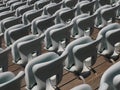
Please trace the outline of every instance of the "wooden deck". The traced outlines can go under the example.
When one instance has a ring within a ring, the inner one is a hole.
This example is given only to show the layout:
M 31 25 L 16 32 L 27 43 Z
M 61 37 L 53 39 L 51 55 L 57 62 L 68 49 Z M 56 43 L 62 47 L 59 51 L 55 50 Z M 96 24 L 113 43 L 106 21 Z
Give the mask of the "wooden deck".
M 93 67 L 92 66 L 93 70 L 92 69 L 90 74 L 91 75 L 89 75 L 83 78 L 85 78 L 85 83 L 89 84 L 94 89 L 92 90 L 97 90 L 99 86 L 100 79 L 105 70 L 110 67 L 113 63 L 108 62 L 105 58 L 106 57 L 100 56 L 98 56 L 97 61 Z M 58 86 L 60 89 L 61 90 L 69 90 L 74 87 L 83 83 L 83 81 L 74 74 L 65 70 L 64 70 L 63 74 L 63 78 L 61 82 Z M 24 68 L 22 68 L 22 67 L 12 63 L 12 60 L 11 53 L 9 53 L 9 69 L 7 70 L 14 72 L 16 75 L 20 70 L 24 70 Z M 25 86 L 25 81 L 23 78 L 21 86 L 21 90 L 26 90 L 25 88 L 26 84 Z M 92 37 L 94 38 L 96 37 L 99 30 L 95 29 L 93 34 Z M 2 47 L 5 48 L 4 43 L 4 39 L 2 43 Z M 116 62 L 120 60 L 118 58 L 118 60 Z

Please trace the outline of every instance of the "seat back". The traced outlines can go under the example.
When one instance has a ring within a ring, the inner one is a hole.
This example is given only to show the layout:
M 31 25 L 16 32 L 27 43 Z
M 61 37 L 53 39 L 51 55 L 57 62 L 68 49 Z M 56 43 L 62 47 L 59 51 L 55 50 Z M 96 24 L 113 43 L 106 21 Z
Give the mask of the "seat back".
M 16 90 L 20 90 L 21 80 L 24 76 L 24 72 L 22 71 L 20 71 L 15 77 L 11 71 L 11 73 L 7 72 L 4 72 L 3 77 L 6 81 L 7 80 L 9 80 L 5 82 L 0 84 L 0 89 L 3 90 L 9 90 L 7 89 Z M 10 79 L 8 79 L 8 78 L 9 78 Z
M 53 15 L 56 11 L 60 9 L 62 5 L 62 2 L 60 3 L 55 4 L 57 3 L 51 3 L 45 6 L 45 8 L 44 13 L 48 15 Z
M 34 7 L 35 5 L 35 9 L 38 9 L 36 10 L 41 9 L 45 6 L 50 3 L 50 0 L 43 0 L 35 2 Z
M 15 25 L 23 23 L 22 22 L 21 17 L 10 17 L 8 18 L 7 18 L 1 21 L 1 31 L 4 33 L 6 29 L 10 27 Z
M 100 81 L 100 86 L 99 90 L 104 90 L 105 88 L 110 90 L 115 90 L 113 89 L 119 90 L 120 88 L 115 88 L 114 84 L 117 83 L 117 79 L 116 82 L 113 83 L 113 79 L 114 80 L 116 76 L 120 74 L 120 70 L 119 66 L 120 62 L 117 62 L 117 63 L 108 68 L 103 74 Z M 105 87 L 105 86 L 106 86 L 107 87 Z
M 1 67 L 3 72 L 7 71 L 8 69 L 8 55 L 10 51 L 10 48 L 7 48 L 3 50 L 2 48 L 0 51 L 0 67 Z
M 65 41 L 65 48 L 70 41 L 70 31 L 72 27 L 71 23 L 70 25 L 66 25 L 60 28 L 57 28 L 50 31 L 50 33 L 52 44 L 52 51 L 57 51 L 59 48 L 60 43 L 63 41 Z M 59 36 L 59 37 L 58 38 L 58 36 Z M 50 48 L 51 48 L 51 47 L 50 46 Z
M 32 22 L 32 20 L 42 15 L 43 10 L 39 9 L 41 10 L 31 10 L 25 13 L 24 13 L 22 17 L 23 21 L 24 24 L 28 24 Z
M 29 5 L 26 5 L 22 6 L 16 9 L 16 15 L 18 16 L 22 15 L 26 12 L 33 9 L 34 7 L 34 5 L 28 6 Z

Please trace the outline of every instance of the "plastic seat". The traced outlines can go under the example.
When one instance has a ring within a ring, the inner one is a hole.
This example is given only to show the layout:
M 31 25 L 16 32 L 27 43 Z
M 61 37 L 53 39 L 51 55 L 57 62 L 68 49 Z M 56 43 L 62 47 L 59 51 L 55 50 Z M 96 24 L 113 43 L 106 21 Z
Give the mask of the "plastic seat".
M 0 48 L 0 70 L 3 72 L 8 71 L 8 53 L 10 52 L 10 48 L 8 48 L 4 49 Z
M 5 2 L 4 4 L 0 4 L 0 7 L 6 7 L 6 6 Z
M 17 40 L 22 37 L 28 35 L 30 31 L 30 26 L 32 25 L 17 24 L 19 25 L 15 25 L 5 30 L 4 34 L 4 38 L 6 46 L 9 46 L 10 45 Z
M 81 30 L 79 30 L 77 20 L 87 17 L 89 17 L 89 14 L 82 14 L 80 15 L 79 15 L 73 18 L 71 22 L 73 25 L 71 32 L 71 37 L 74 38 L 78 38 L 84 35 L 84 32 Z
M 91 15 L 92 15 L 94 11 L 94 7 L 96 2 L 95 0 L 90 1 L 88 0 L 83 1 L 85 0 L 82 1 L 77 3 L 75 7 L 77 8 L 77 15 L 79 15 L 83 13 L 87 13 Z
M 29 5 L 33 4 L 39 0 L 27 0 L 27 4 Z
M 83 84 L 79 85 L 74 87 L 75 88 L 69 89 L 72 90 L 92 90 L 91 86 L 87 84 Z
M 7 6 L 5 7 L 0 7 L 0 13 L 3 12 L 11 10 L 9 9 L 11 8 Z
M 21 16 L 26 12 L 30 10 L 34 9 L 34 5 L 28 6 L 30 5 L 24 5 L 16 9 L 16 16 Z
M 111 58 L 115 59 L 115 57 L 119 55 L 116 54 L 114 55 L 115 44 L 118 43 L 119 43 L 119 38 L 117 37 L 119 37 L 118 33 L 119 35 L 120 24 L 116 23 L 114 23 L 109 25 L 108 25 L 102 29 L 101 30 L 98 34 L 98 35 L 102 35 L 103 37 L 103 38 L 99 45 L 98 51 L 100 55 L 104 55 L 106 57 L 110 59 Z
M 44 8 L 44 14 L 49 15 L 53 16 L 52 15 L 58 10 L 61 9 L 62 5 L 62 1 L 61 3 L 53 3 L 47 4 Z
M 17 17 L 13 16 L 14 17 L 11 17 L 4 19 L 0 22 L 1 27 L 0 28 L 2 33 L 4 33 L 6 29 L 17 24 L 21 24 L 22 22 L 21 21 L 21 17 Z
M 96 21 L 96 27 L 98 28 L 102 28 L 111 22 L 111 23 L 114 22 L 115 22 L 116 13 L 119 6 L 120 5 L 114 6 L 109 5 L 105 5 L 97 9 L 98 15 L 97 20 L 99 21 Z M 111 20 L 111 21 L 110 22 L 110 20 Z
M 21 6 L 26 5 L 27 2 L 25 2 L 19 1 L 21 2 L 17 2 L 11 5 L 11 10 L 16 10 L 17 8 Z
M 119 90 L 120 89 L 119 84 L 120 86 L 120 76 L 119 78 L 120 72 L 120 67 L 119 69 L 120 62 L 118 62 L 108 68 L 103 74 L 100 80 L 100 86 L 98 90 Z
M 75 10 L 73 9 L 71 9 L 67 7 L 64 8 L 62 8 L 56 11 L 52 16 L 55 16 L 55 24 L 62 23 L 61 21 L 62 21 L 59 15 L 60 11 L 62 13 L 65 13 L 66 15 L 67 11 L 70 12 L 71 10 L 71 12 Z M 72 13 L 71 17 L 73 15 Z M 70 17 L 69 16 L 69 18 L 70 18 Z
M 17 40 L 12 44 L 11 48 L 12 50 L 13 62 L 24 67 L 25 67 L 26 64 L 36 56 L 40 55 L 41 53 L 41 49 L 42 41 L 44 37 L 44 35 L 40 36 L 32 35 L 28 35 L 26 36 L 25 36 Z
M 9 72 L 4 72 L 0 73 L 0 90 L 10 90 L 8 89 L 15 90 L 20 90 L 21 88 L 20 87 L 21 83 L 21 79 L 24 77 L 24 73 L 25 72 L 21 71 L 15 76 L 12 72 L 8 71 Z
M 46 5 L 50 3 L 50 0 L 39 0 L 41 1 L 36 1 L 34 5 L 36 7 L 34 8 L 38 10 L 39 9 L 41 9 Z
M 14 16 L 15 16 L 15 11 L 7 11 L 0 13 L 0 20 L 2 20 L 9 17 Z
M 96 12 L 95 14 L 94 14 L 90 16 L 84 17 L 77 20 L 78 28 L 78 30 L 81 30 L 79 31 L 80 33 L 77 34 L 81 34 L 78 36 L 81 36 L 82 35 L 81 32 L 82 31 L 83 32 L 83 37 L 84 35 L 91 36 L 92 34 L 94 29 L 95 21 L 95 20 L 97 16 Z
M 43 10 L 41 9 L 39 10 L 33 10 L 27 11 L 27 12 L 23 14 L 22 19 L 24 24 L 29 24 L 30 23 L 36 18 L 42 15 Z
M 58 3 L 62 2 L 62 0 L 50 0 L 54 3 Z
M 27 87 L 27 89 L 38 90 L 54 90 L 57 85 L 58 85 L 62 78 L 63 70 L 63 62 L 67 54 L 65 54 L 65 53 L 60 56 L 57 54 L 53 52 L 49 52 L 44 54 L 43 54 L 35 58 L 26 65 L 25 70 L 25 79 Z
M 63 6 L 65 7 L 74 8 L 75 6 L 78 2 L 78 0 L 63 0 Z
M 72 27 L 72 24 L 67 25 L 63 24 L 57 24 L 47 29 L 45 33 L 46 37 L 45 35 L 45 46 L 47 47 L 45 47 L 48 51 L 52 51 L 60 53 L 58 52 L 60 51 L 58 50 L 63 51 L 61 50 L 60 49 L 61 45 L 63 50 L 65 48 L 70 41 L 70 31 Z M 62 46 L 62 41 L 63 42 L 65 43 L 65 47 L 64 44 Z
M 55 17 L 54 16 L 44 15 L 43 15 L 39 17 L 34 19 L 32 22 L 31 30 L 33 34 L 39 34 L 39 35 L 43 33 L 44 33 L 45 30 L 56 23 L 54 21 Z
M 102 36 L 99 36 L 96 40 L 92 40 L 90 37 L 86 36 L 79 38 L 73 41 L 69 44 L 68 45 L 65 50 L 66 50 L 67 53 L 68 51 L 68 55 L 65 61 L 65 69 L 78 74 L 79 75 L 83 72 L 88 72 L 89 70 L 88 68 L 95 64 L 95 63 L 97 59 L 97 48 L 96 46 L 98 45 L 102 38 Z
M 57 23 L 62 23 L 69 24 L 76 15 L 75 11 L 76 13 L 76 8 L 73 9 L 65 10 L 59 12 L 58 19 L 59 17 L 59 22 Z M 67 17 L 66 18 L 66 16 L 67 16 Z
M 20 2 L 20 0 L 9 0 L 6 4 L 8 5 L 6 6 L 11 6 L 13 4 L 17 2 Z

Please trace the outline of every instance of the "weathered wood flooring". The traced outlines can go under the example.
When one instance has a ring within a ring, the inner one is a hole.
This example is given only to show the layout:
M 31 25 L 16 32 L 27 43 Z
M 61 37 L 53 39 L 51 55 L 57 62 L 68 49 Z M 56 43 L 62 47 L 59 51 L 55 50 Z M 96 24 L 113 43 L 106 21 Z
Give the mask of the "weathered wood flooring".
M 93 67 L 92 65 L 93 70 L 91 70 L 91 72 L 89 76 L 85 77 L 85 83 L 86 83 L 92 86 L 93 90 L 97 90 L 99 86 L 100 79 L 105 70 L 110 67 L 113 63 L 108 62 L 103 56 L 98 56 L 97 61 Z M 69 90 L 74 87 L 83 83 L 83 81 L 74 74 L 65 70 L 64 70 L 63 74 L 63 78 L 61 82 L 58 86 L 60 89 L 61 90 Z M 24 70 L 25 69 L 20 66 L 13 64 L 12 61 L 11 52 L 9 55 L 9 69 L 7 70 L 14 72 L 16 75 L 20 70 Z M 26 90 L 25 87 L 25 81 L 23 78 L 21 86 L 21 90 Z M 96 37 L 99 30 L 95 29 L 93 34 L 92 37 L 94 38 Z M 4 48 L 5 48 L 4 44 L 4 40 L 3 39 L 2 46 Z M 118 60 L 116 62 L 120 60 L 118 58 Z

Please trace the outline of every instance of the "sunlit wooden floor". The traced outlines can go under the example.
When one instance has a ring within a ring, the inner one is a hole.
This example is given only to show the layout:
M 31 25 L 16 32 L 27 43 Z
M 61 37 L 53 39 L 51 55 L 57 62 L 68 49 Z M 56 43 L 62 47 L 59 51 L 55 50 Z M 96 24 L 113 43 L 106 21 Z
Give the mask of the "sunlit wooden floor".
M 99 86 L 100 79 L 105 70 L 110 67 L 113 63 L 109 62 L 106 58 L 102 56 L 98 56 L 97 61 L 93 67 L 92 67 L 93 69 L 88 76 L 84 77 L 85 79 L 85 83 L 89 84 L 94 89 L 92 90 L 97 90 Z M 58 86 L 60 89 L 61 90 L 69 90 L 74 87 L 83 83 L 83 81 L 74 74 L 65 70 L 64 70 L 63 74 L 63 78 L 61 82 Z M 22 67 L 12 63 L 12 60 L 11 53 L 9 53 L 9 69 L 7 70 L 14 72 L 16 75 L 20 70 L 24 70 L 24 68 L 22 68 Z M 21 90 L 26 90 L 25 88 L 26 84 L 25 86 L 25 81 L 23 78 L 21 86 Z M 93 34 L 92 37 L 95 38 L 96 38 L 97 34 L 99 31 L 100 30 L 95 29 Z M 3 39 L 2 46 L 4 48 L 5 48 L 4 44 L 4 40 Z M 116 62 L 120 60 L 119 58 Z M 44 51 L 43 49 L 44 54 L 46 51 L 44 53 Z

